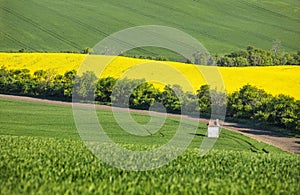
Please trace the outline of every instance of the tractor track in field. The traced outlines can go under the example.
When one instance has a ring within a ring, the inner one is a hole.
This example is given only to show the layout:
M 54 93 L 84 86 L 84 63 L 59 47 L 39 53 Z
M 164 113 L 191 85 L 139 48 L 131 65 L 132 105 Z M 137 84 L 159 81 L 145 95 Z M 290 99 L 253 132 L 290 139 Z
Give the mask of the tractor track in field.
M 101 30 L 95 26 L 89 24 L 81 21 L 80 19 L 75 17 L 76 16 L 70 16 L 66 14 L 60 12 L 54 9 L 49 7 L 45 7 L 41 5 L 36 2 L 36 6 L 37 5 L 44 9 L 47 9 L 65 19 L 67 19 L 72 22 L 77 24 L 89 31 L 92 31 L 105 37 L 109 37 L 111 35 L 109 34 L 108 34 L 102 30 Z M 135 47 L 135 45 L 133 45 L 127 42 L 117 38 L 111 37 L 110 39 L 114 40 L 115 41 L 124 46 Z M 141 48 L 137 48 L 135 49 L 143 52 L 150 53 L 153 55 L 157 55 L 156 53 L 146 50 L 148 49 Z M 134 26 L 134 24 L 124 20 L 124 24 L 126 22 L 128 25 L 133 26 Z
M 300 138 L 288 137 L 278 132 L 263 130 L 258 128 L 254 128 L 241 124 L 229 122 L 224 122 L 222 127 L 229 130 L 240 133 L 244 135 L 259 141 L 272 145 L 281 149 L 285 151 L 293 153 L 300 154 Z M 21 96 L 8 95 L 0 94 L 0 98 L 27 101 L 41 103 L 53 104 L 57 105 L 72 106 L 72 102 L 67 102 L 36 98 Z M 208 119 L 198 118 L 194 118 L 187 116 L 182 117 L 189 120 L 196 120 L 202 123 L 208 124 Z M 103 105 L 94 105 L 98 109 L 105 110 L 109 110 L 113 109 L 109 106 Z M 140 113 L 142 114 L 146 114 L 149 112 L 146 110 L 138 110 L 130 109 L 130 112 Z M 178 118 L 183 116 L 176 114 L 169 114 L 168 112 L 168 116 Z M 121 108 L 117 108 L 121 110 L 127 111 L 129 109 Z M 162 113 L 157 113 L 158 115 Z
M 48 29 L 42 25 L 34 21 L 26 16 L 11 9 L 7 7 L 1 7 L 2 10 L 25 22 L 39 30 L 44 32 L 50 36 L 56 39 L 61 42 L 66 44 L 77 49 L 81 49 L 78 44 L 74 42 L 66 39 L 64 37 L 57 33 Z
M 3 34 L 3 36 L 12 41 L 16 43 L 21 47 L 23 48 L 27 48 L 33 51 L 37 51 L 35 49 L 27 45 L 19 40 L 18 40 L 12 36 L 4 32 L 1 32 L 0 30 L 0 34 Z

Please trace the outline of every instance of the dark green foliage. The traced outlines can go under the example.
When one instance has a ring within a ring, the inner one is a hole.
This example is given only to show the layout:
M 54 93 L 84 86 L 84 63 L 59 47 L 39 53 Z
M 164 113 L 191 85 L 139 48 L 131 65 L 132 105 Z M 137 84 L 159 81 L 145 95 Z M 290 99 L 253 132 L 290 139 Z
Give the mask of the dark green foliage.
M 250 85 L 245 85 L 238 91 L 226 96 L 226 95 L 213 89 L 206 85 L 201 86 L 196 94 L 189 92 L 184 93 L 179 85 L 167 85 L 162 92 L 156 88 L 152 84 L 142 80 L 123 79 L 119 80 L 111 77 L 98 79 L 93 72 L 87 72 L 75 79 L 76 71 L 69 71 L 63 75 L 56 75 L 52 72 L 47 72 L 42 70 L 34 72 L 33 77 L 27 69 L 17 70 L 8 70 L 3 67 L 0 70 L 0 93 L 24 95 L 64 100 L 70 101 L 72 97 L 72 92 L 75 92 L 74 97 L 76 100 L 87 101 L 95 101 L 99 103 L 104 104 L 137 109 L 148 109 L 156 103 L 162 103 L 168 113 L 180 113 L 188 115 L 199 115 L 199 111 L 202 117 L 210 117 L 212 110 L 216 111 L 216 114 L 225 112 L 227 101 L 227 116 L 239 119 L 245 119 L 278 126 L 292 130 L 300 130 L 300 103 L 293 98 L 285 95 L 281 95 L 274 97 L 263 90 Z M 246 55 L 246 50 L 239 55 Z
M 152 106 L 157 100 L 158 102 L 158 97 L 160 94 L 159 90 L 154 87 L 153 84 L 151 84 L 147 82 L 144 82 L 142 83 L 134 89 L 130 97 L 130 107 L 133 108 L 140 109 L 144 109 L 148 110 L 150 106 Z
M 297 119 L 295 123 L 295 127 L 296 125 L 295 129 L 299 131 L 300 131 L 300 100 L 297 100 L 296 103 L 296 108 L 295 112 L 297 117 Z
M 248 46 L 246 50 L 242 49 L 229 54 L 221 55 L 210 56 L 210 54 L 206 52 L 196 52 L 192 55 L 193 61 L 194 59 L 194 64 L 205 65 L 214 65 L 230 67 L 253 66 L 262 66 L 285 65 L 300 65 L 300 52 L 294 53 L 288 53 L 269 50 L 264 50 L 260 48 L 256 48 L 252 46 Z M 157 57 L 149 56 L 144 56 L 140 55 L 138 56 L 134 55 L 122 54 L 122 56 L 126 56 L 135 58 L 155 60 L 165 61 L 169 59 L 162 56 Z M 189 63 L 193 63 L 188 59 L 186 59 L 181 56 L 180 58 L 170 59 L 180 62 Z
M 184 94 L 180 86 L 178 85 L 174 85 L 172 86 L 169 85 L 165 86 L 164 90 L 162 93 L 161 101 L 162 103 L 165 107 L 167 112 L 180 113 L 181 113 L 181 108 L 183 101 L 183 96 Z
M 240 50 L 223 56 L 217 57 L 219 56 L 216 57 L 217 65 L 222 66 L 259 66 L 264 65 L 262 66 L 279 65 L 298 65 L 300 64 L 300 60 L 299 52 L 296 54 L 292 54 L 286 53 L 284 54 L 273 51 L 260 49 L 261 48 L 254 48 L 253 46 L 249 46 L 248 45 L 247 50 Z
M 34 72 L 33 79 L 35 83 L 36 87 L 35 88 L 35 94 L 39 96 L 49 97 L 55 96 L 55 92 L 53 91 L 55 87 L 54 88 L 54 83 L 58 84 L 57 83 L 57 79 L 59 79 L 60 78 L 55 76 L 55 73 L 50 71 L 41 70 L 37 70 L 39 71 Z M 55 83 L 55 78 L 56 78 L 56 82 Z
M 189 115 L 195 117 L 199 117 L 200 113 L 201 115 L 199 108 L 199 104 L 197 95 L 190 92 L 186 92 L 184 96 L 183 97 L 183 101 L 182 108 L 183 113 L 181 114 Z
M 87 47 L 83 49 L 82 53 L 85 54 L 89 54 L 93 53 L 93 49 L 88 47 Z
M 95 94 L 95 100 L 100 102 L 103 103 L 110 103 L 111 101 L 111 95 L 114 86 L 117 81 L 118 80 L 112 77 L 108 77 L 106 78 L 100 78 L 97 83 L 97 86 Z
M 291 129 L 295 129 L 297 125 L 297 122 L 299 125 L 299 119 L 300 121 L 299 114 L 299 100 L 297 104 L 294 99 L 294 98 L 281 94 L 277 96 L 272 98 L 268 103 L 267 110 L 269 112 L 269 116 L 267 120 L 269 122 L 272 124 L 278 125 L 287 128 Z
M 267 103 L 271 100 L 271 96 L 264 91 L 253 86 L 249 85 L 245 85 L 238 91 L 231 94 L 228 99 L 228 108 L 227 113 L 232 116 L 238 118 L 245 118 L 250 119 L 265 120 L 267 119 L 261 111 L 265 111 L 267 106 Z
M 127 107 L 131 105 L 130 100 L 132 100 L 132 98 L 137 98 L 135 97 L 131 97 L 131 94 L 133 94 L 133 91 L 140 85 L 146 81 L 144 80 L 134 80 L 126 78 L 125 78 L 121 80 L 118 80 L 113 88 L 113 90 L 111 96 L 111 101 L 114 106 L 125 107 Z
M 0 87 L 1 93 L 15 94 L 22 95 L 41 97 L 53 98 L 62 99 L 70 99 L 72 96 L 72 88 L 74 84 L 74 79 L 77 71 L 70 71 L 66 72 L 63 76 L 61 75 L 56 75 L 52 72 L 41 70 L 36 71 L 32 76 L 28 69 L 14 70 L 8 70 L 4 67 L 1 67 L 0 72 Z
M 299 127 L 300 117 L 299 112 L 300 108 L 299 100 L 297 101 L 292 97 L 285 95 L 281 94 L 275 97 L 268 94 L 263 90 L 250 85 L 246 85 L 239 90 L 240 91 L 235 92 L 228 96 L 227 116 L 231 117 L 251 120 L 258 121 L 286 128 L 292 130 L 300 130 Z
M 62 78 L 62 81 L 61 81 L 63 85 L 63 96 L 67 98 L 71 98 L 72 96 L 72 91 L 73 87 L 76 74 L 76 71 L 74 70 L 70 71 L 67 71 Z
M 75 78 L 75 82 L 73 88 L 73 95 L 75 98 L 79 98 L 81 100 L 88 100 L 95 99 L 94 96 L 97 83 L 97 76 L 93 73 L 95 72 L 88 71 L 86 72 L 84 72 L 82 76 L 77 76 L 79 77 Z
M 197 92 L 199 107 L 200 113 L 202 114 L 206 114 L 206 115 L 210 114 L 211 106 L 210 89 L 208 85 L 204 85 L 202 86 L 201 86 L 199 90 Z

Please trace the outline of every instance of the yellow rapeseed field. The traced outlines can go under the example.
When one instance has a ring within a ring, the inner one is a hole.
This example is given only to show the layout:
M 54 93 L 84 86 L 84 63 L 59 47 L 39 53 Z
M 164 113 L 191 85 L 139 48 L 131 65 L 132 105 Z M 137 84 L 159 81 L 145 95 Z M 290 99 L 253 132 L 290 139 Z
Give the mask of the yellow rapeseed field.
M 295 97 L 296 99 L 300 99 L 300 66 L 280 66 L 258 67 L 216 67 L 198 66 L 174 62 L 162 62 L 143 59 L 135 59 L 124 57 L 100 56 L 95 56 L 80 54 L 48 53 L 0 53 L 0 65 L 10 69 L 18 69 L 25 68 L 29 69 L 32 73 L 37 70 L 49 70 L 54 71 L 58 74 L 62 74 L 68 70 L 74 69 L 81 73 L 87 70 L 93 70 L 101 77 L 106 77 L 111 76 L 117 78 L 143 78 L 154 83 L 160 87 L 166 84 L 180 84 L 184 90 L 197 90 L 202 85 L 208 83 L 213 86 L 217 87 L 220 82 L 224 82 L 225 89 L 229 93 L 237 90 L 244 85 L 249 84 L 256 86 L 263 89 L 269 93 L 276 95 L 282 93 Z M 216 76 L 220 72 L 220 77 Z

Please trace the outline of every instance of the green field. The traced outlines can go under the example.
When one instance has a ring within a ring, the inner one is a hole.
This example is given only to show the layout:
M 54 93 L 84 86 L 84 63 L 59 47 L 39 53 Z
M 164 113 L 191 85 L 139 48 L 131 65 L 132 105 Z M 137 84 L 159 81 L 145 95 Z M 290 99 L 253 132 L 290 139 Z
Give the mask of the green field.
M 181 156 L 167 165 L 151 171 L 138 172 L 126 171 L 111 167 L 97 159 L 84 145 L 77 134 L 70 106 L 62 106 L 4 99 L 0 99 L 0 148 L 0 194 L 38 193 L 43 194 L 63 193 L 98 194 L 138 194 L 142 193 L 153 194 L 197 194 L 201 193 L 222 194 L 280 194 L 297 194 L 300 189 L 298 182 L 300 178 L 300 156 L 286 153 L 276 148 L 230 131 L 222 130 L 220 137 L 212 150 L 203 157 L 198 156 L 199 148 L 205 132 L 205 125 L 200 125 L 192 143 L 187 151 Z M 101 117 L 107 133 L 114 141 L 131 149 L 138 150 L 142 145 L 144 149 L 165 143 L 176 131 L 179 119 L 173 118 L 167 118 L 166 122 L 162 129 L 163 137 L 159 133 L 146 137 L 141 137 L 130 135 L 122 130 L 114 121 L 111 111 L 98 110 L 97 115 Z M 149 120 L 148 115 L 133 114 L 134 119 L 142 124 Z
M 18 50 L 24 48 L 30 51 L 80 51 L 85 47 L 92 47 L 105 37 L 114 32 L 139 25 L 164 25 L 177 28 L 190 34 L 202 42 L 211 53 L 226 53 L 243 48 L 250 45 L 265 49 L 271 49 L 273 40 L 279 39 L 282 44 L 282 51 L 289 52 L 299 51 L 300 17 L 300 2 L 296 0 L 279 1 L 279 0 L 250 1 L 242 0 L 189 0 L 161 1 L 157 0 L 149 1 L 141 1 L 131 0 L 127 1 L 117 0 L 113 1 L 105 0 L 101 1 L 57 0 L 52 1 L 48 0 L 9 1 L 0 0 L 1 11 L 0 28 L 0 51 Z M 165 55 L 165 51 L 150 49 L 148 55 L 156 54 Z
M 194 136 L 192 142 L 183 154 L 168 164 L 154 170 L 142 171 L 131 171 L 119 169 L 109 165 L 94 155 L 80 138 L 74 121 L 72 107 L 67 105 L 50 104 L 0 98 L 0 195 L 15 194 L 189 194 L 300 194 L 300 155 L 285 152 L 275 147 L 223 128 L 220 136 L 211 150 L 204 156 L 199 156 L 199 150 L 207 130 L 206 124 L 199 124 L 195 134 L 186 130 L 192 123 L 185 118 L 182 122 L 187 136 Z M 13 52 L 21 50 L 27 52 L 80 52 L 87 47 L 92 47 L 104 38 L 115 32 L 131 27 L 142 25 L 163 25 L 176 28 L 190 34 L 201 42 L 211 54 L 225 54 L 245 48 L 249 45 L 268 50 L 272 48 L 275 40 L 281 42 L 279 54 L 290 52 L 294 53 L 299 50 L 300 32 L 300 0 L 294 0 L 172 0 L 127 1 L 91 0 L 87 1 L 79 0 L 0 0 L 0 52 Z M 168 117 L 160 130 L 148 136 L 135 136 L 123 130 L 114 118 L 112 111 L 106 110 L 97 110 L 96 114 L 110 139 L 119 145 L 130 150 L 147 151 L 165 144 L 173 138 L 181 121 L 175 117 Z M 174 53 L 159 48 L 147 47 L 130 51 L 125 55 L 164 56 L 171 60 L 182 60 Z M 147 124 L 150 119 L 149 115 L 132 112 L 131 116 L 140 124 Z M 110 154 L 115 155 L 123 156 L 110 150 Z M 129 163 L 136 165 L 128 156 Z M 259 75 L 255 75 L 255 79 L 259 80 Z M 167 155 L 160 158 L 168 159 Z

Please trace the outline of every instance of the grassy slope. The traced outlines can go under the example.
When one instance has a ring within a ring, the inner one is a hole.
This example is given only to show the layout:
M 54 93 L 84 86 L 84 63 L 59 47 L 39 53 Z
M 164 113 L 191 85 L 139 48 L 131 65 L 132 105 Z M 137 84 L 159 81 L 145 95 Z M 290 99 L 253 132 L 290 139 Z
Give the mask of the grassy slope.
M 213 150 L 203 157 L 198 156 L 201 135 L 194 138 L 192 147 L 181 156 L 167 165 L 157 169 L 143 172 L 125 171 L 110 166 L 102 162 L 91 154 L 78 138 L 73 121 L 71 107 L 0 99 L 0 149 L 0 194 L 29 194 L 33 193 L 48 194 L 58 193 L 85 194 L 137 194 L 144 193 L 155 194 L 159 193 L 166 194 L 175 194 L 179 193 L 186 194 L 212 193 L 217 194 L 296 194 L 299 190 L 299 156 L 285 153 L 273 147 L 255 141 L 238 134 L 223 130 L 221 136 L 215 146 L 217 150 Z M 109 135 L 114 139 L 114 133 L 121 130 L 112 121 L 112 114 L 107 111 L 98 111 L 99 115 L 104 118 L 104 122 L 111 127 Z M 129 146 L 132 150 L 137 148 L 138 139 L 118 134 L 121 140 L 134 143 Z M 177 120 L 169 118 L 167 122 L 166 134 L 173 134 Z M 265 148 L 270 154 L 250 152 L 250 148 Z M 148 121 L 147 117 L 143 115 L 134 115 L 139 122 Z M 144 144 L 146 148 L 161 138 L 154 135 L 152 141 Z M 199 133 L 203 133 L 203 126 L 199 126 Z
M 0 111 L 0 134 L 5 135 L 30 136 L 37 136 L 61 138 L 79 139 L 79 137 L 75 126 L 71 107 L 65 106 L 53 105 L 11 100 L 0 99 L 1 110 Z M 143 137 L 134 136 L 127 133 L 115 122 L 112 112 L 99 110 L 98 115 L 101 121 L 101 124 L 111 138 L 122 144 L 131 144 L 160 145 L 171 139 L 178 127 L 179 119 L 172 118 L 168 118 L 165 124 L 160 131 L 151 136 Z M 236 133 L 227 130 L 223 130 L 215 146 L 216 149 L 233 150 L 243 150 L 247 151 L 264 149 L 271 152 L 279 152 L 280 150 L 267 144 L 262 143 Z M 194 140 L 190 147 L 199 148 L 206 130 L 206 124 L 200 124 L 198 131 L 199 136 L 195 136 Z M 134 114 L 132 115 L 139 123 L 144 124 L 149 120 L 148 115 Z M 163 138 L 159 132 L 163 133 L 164 137 Z
M 267 49 L 271 49 L 273 40 L 278 39 L 282 41 L 283 51 L 294 51 L 299 50 L 300 18 L 300 5 L 298 0 L 288 0 L 283 2 L 278 0 L 251 1 L 241 0 L 189 0 L 161 1 L 157 0 L 149 1 L 138 1 L 134 0 L 124 1 L 120 0 L 112 1 L 82 1 L 76 0 L 56 1 L 44 0 L 12 1 L 0 0 L 1 11 L 0 50 L 5 51 L 26 48 L 33 50 L 62 51 L 60 50 L 80 50 L 87 46 L 92 47 L 105 36 L 128 27 L 151 24 L 165 25 L 177 28 L 186 32 L 200 40 L 211 53 L 224 53 L 251 45 Z

